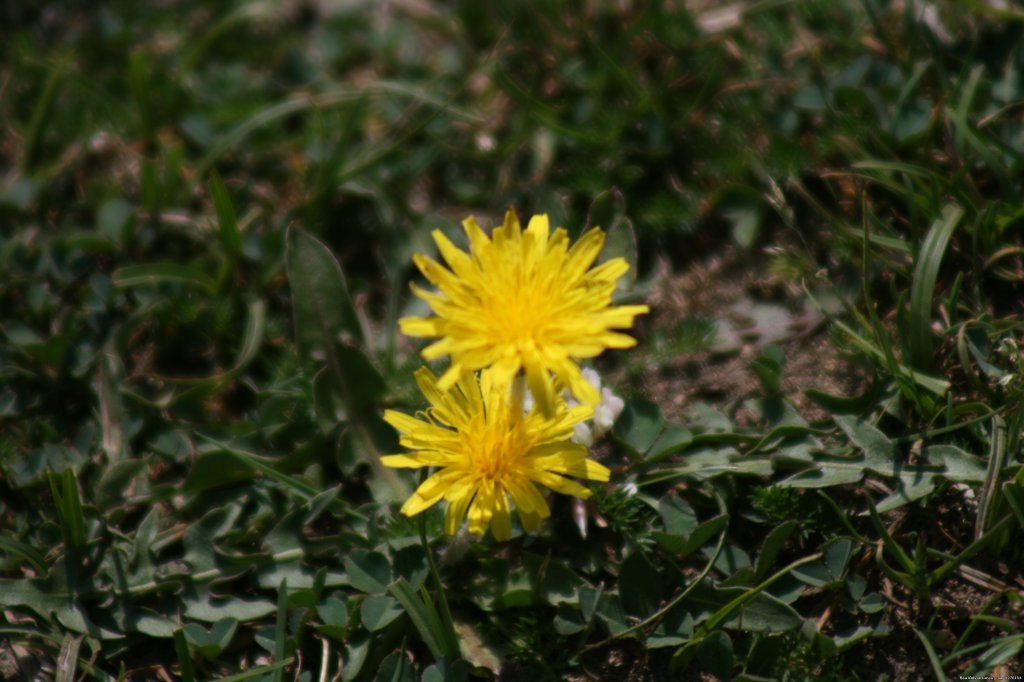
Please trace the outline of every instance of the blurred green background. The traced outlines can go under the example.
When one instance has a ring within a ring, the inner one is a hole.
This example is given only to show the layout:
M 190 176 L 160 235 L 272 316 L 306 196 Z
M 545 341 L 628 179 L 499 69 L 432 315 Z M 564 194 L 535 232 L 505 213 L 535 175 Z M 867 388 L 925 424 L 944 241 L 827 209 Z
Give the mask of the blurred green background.
M 683 275 L 720 255 L 747 272 L 766 273 L 773 299 L 803 306 L 801 284 L 847 327 L 813 333 L 859 352 L 855 365 L 874 388 L 854 403 L 819 395 L 816 425 L 859 447 L 873 436 L 828 421 L 833 414 L 863 413 L 895 440 L 968 421 L 950 442 L 981 455 L 996 437 L 976 425 L 995 414 L 1011 422 L 1007 467 L 1018 457 L 1019 360 L 1002 345 L 1020 326 L 1023 14 L 1008 3 L 772 0 L 730 2 L 197 2 L 7 2 L 0 4 L 0 592 L 4 674 L 130 679 L 178 678 L 457 679 L 466 672 L 436 664 L 387 585 L 399 576 L 421 585 L 426 568 L 414 525 L 393 512 L 413 481 L 383 472 L 375 457 L 399 447 L 380 410 L 422 408 L 411 379 L 419 346 L 397 336 L 396 319 L 418 305 L 408 293 L 412 252 L 433 251 L 428 232 L 438 227 L 453 235 L 467 214 L 493 225 L 510 206 L 524 216 L 544 212 L 575 235 L 594 223 L 609 229 L 609 252 L 637 264 L 622 299 L 649 300 L 655 312 L 638 324 L 639 349 L 604 359 L 601 367 L 632 404 L 605 455 L 622 481 L 651 476 L 641 501 L 603 490 L 590 510 L 609 523 L 585 542 L 571 525 L 569 503 L 557 505 L 547 533 L 499 551 L 485 545 L 447 549 L 445 574 L 478 674 L 520 679 L 661 679 L 672 673 L 753 679 L 903 679 L 897 662 L 871 652 L 897 641 L 917 650 L 904 672 L 987 670 L 1017 657 L 1024 640 L 995 632 L 1020 616 L 999 610 L 999 623 L 964 617 L 997 651 L 975 670 L 969 636 L 937 654 L 931 608 L 903 609 L 914 628 L 871 622 L 873 603 L 850 620 L 856 637 L 799 632 L 832 608 L 825 599 L 763 606 L 760 624 L 692 633 L 710 612 L 691 609 L 647 620 L 697 573 L 722 525 L 695 526 L 728 512 L 762 528 L 730 527 L 730 559 L 700 603 L 721 605 L 792 560 L 860 532 L 875 537 L 854 490 L 837 498 L 847 526 L 814 494 L 770 493 L 771 463 L 746 468 L 755 481 L 688 490 L 658 471 L 710 443 L 752 446 L 780 425 L 817 432 L 766 409 L 741 428 L 710 408 L 685 417 L 687 440 L 657 414 L 693 378 L 674 372 L 681 357 L 714 351 L 718 310 L 682 311 L 669 305 Z M 746 574 L 741 559 L 779 521 L 797 515 L 809 525 Z M 785 360 L 776 347 L 754 361 L 751 389 L 777 398 Z M 923 511 L 960 479 L 977 484 L 975 461 L 958 479 L 948 461 L 944 483 L 915 497 Z M 1020 561 L 1019 548 L 1001 525 L 992 560 Z M 826 565 L 849 578 L 854 554 L 841 545 Z M 1021 499 L 997 500 L 981 535 Z M 1015 465 L 993 474 L 991 486 L 1020 479 Z M 679 531 L 693 546 L 653 539 Z

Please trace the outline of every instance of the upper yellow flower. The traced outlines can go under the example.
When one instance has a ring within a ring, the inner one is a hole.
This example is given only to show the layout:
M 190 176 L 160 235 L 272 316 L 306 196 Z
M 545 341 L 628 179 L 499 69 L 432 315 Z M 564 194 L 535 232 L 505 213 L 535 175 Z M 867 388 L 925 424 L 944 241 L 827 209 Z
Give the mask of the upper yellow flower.
M 417 383 L 432 405 L 421 420 L 389 409 L 383 418 L 401 433 L 401 444 L 414 452 L 382 457 L 385 466 L 404 468 L 440 467 L 438 471 L 425 480 L 402 507 L 402 512 L 412 517 L 444 499 L 449 503 L 444 526 L 447 534 L 455 534 L 468 512 L 470 532 L 481 535 L 490 527 L 495 538 L 503 542 L 511 537 L 510 495 L 525 531 L 532 531 L 551 513 L 538 485 L 586 499 L 591 492 L 566 475 L 607 482 L 610 472 L 605 466 L 587 459 L 587 447 L 569 441 L 574 425 L 594 415 L 592 406 L 578 405 L 568 409 L 564 401 L 556 400 L 554 417 L 547 417 L 534 410 L 524 415 L 522 408 L 522 382 L 500 383 L 492 371 L 462 375 L 452 390 L 444 391 L 430 370 L 423 368 L 416 373 Z
M 593 405 L 601 401 L 596 389 L 583 377 L 575 358 L 594 357 L 607 348 L 628 348 L 636 344 L 634 338 L 611 330 L 630 328 L 636 315 L 648 312 L 647 305 L 611 306 L 611 300 L 618 279 L 629 270 L 624 258 L 615 258 L 591 269 L 604 243 L 604 233 L 596 228 L 587 232 L 570 249 L 567 231 L 559 227 L 551 235 L 547 215 L 534 216 L 523 232 L 514 211 L 507 212 L 504 223 L 489 239 L 472 216 L 462 223 L 470 244 L 469 254 L 458 249 L 437 229 L 433 237 L 450 270 L 421 253 L 413 257 L 424 276 L 440 290 L 436 294 L 413 286 L 414 292 L 428 303 L 435 316 L 423 318 L 400 319 L 401 332 L 411 336 L 440 338 L 422 352 L 428 361 L 450 354 L 453 363 L 438 381 L 442 391 L 454 385 L 459 378 L 478 369 L 493 367 L 497 383 L 506 383 L 522 369 L 540 410 L 548 416 L 554 413 L 556 398 L 550 391 L 549 372 L 554 374 L 579 400 Z

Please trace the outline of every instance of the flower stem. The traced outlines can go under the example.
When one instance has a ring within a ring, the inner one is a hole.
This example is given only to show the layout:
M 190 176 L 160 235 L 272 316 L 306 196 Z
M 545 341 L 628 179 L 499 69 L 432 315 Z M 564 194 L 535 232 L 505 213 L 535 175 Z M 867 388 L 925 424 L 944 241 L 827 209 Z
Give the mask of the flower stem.
M 430 572 L 436 589 L 441 608 L 440 613 L 446 644 L 445 648 L 452 659 L 457 659 L 459 655 L 459 649 L 458 640 L 446 594 L 432 551 L 428 542 L 426 528 L 426 512 L 418 515 L 420 541 L 426 555 Z M 421 485 L 426 476 L 427 468 L 425 468 L 421 477 Z
M 512 391 L 510 405 L 512 423 L 516 423 L 522 420 L 525 415 L 525 377 L 521 371 L 515 375 L 512 384 Z

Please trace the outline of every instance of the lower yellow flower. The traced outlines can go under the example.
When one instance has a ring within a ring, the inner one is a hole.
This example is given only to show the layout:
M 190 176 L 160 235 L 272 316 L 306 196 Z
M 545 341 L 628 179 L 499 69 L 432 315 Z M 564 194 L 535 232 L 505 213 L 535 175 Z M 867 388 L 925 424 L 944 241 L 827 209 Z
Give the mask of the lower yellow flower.
M 449 391 L 440 391 L 436 377 L 425 367 L 416 372 L 417 384 L 433 406 L 420 419 L 389 409 L 383 418 L 401 433 L 401 444 L 414 452 L 382 457 L 384 465 L 399 468 L 439 467 L 438 471 L 425 480 L 401 508 L 407 516 L 418 514 L 443 499 L 449 503 L 444 524 L 447 534 L 455 534 L 468 513 L 470 531 L 481 536 L 490 527 L 495 538 L 501 541 L 511 538 L 511 497 L 524 530 L 533 531 L 551 512 L 538 486 L 586 499 L 591 492 L 568 476 L 607 482 L 610 472 L 605 466 L 587 459 L 587 448 L 569 441 L 575 425 L 593 416 L 594 407 L 584 404 L 569 408 L 559 399 L 553 417 L 545 417 L 537 408 L 525 415 L 522 408 L 522 381 L 510 384 L 496 380 L 492 371 L 463 375 Z

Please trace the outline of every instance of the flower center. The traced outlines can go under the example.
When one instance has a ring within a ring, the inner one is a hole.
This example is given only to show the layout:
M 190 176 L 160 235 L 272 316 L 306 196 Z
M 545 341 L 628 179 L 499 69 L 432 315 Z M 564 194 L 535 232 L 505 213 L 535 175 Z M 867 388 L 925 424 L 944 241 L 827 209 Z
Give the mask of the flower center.
M 510 425 L 505 419 L 499 419 L 497 423 L 489 423 L 485 432 L 474 441 L 469 443 L 473 473 L 483 478 L 494 481 L 500 481 L 513 473 L 518 459 L 530 448 L 520 425 Z
M 526 345 L 539 342 L 551 318 L 550 301 L 530 287 L 519 287 L 510 283 L 508 290 L 500 292 L 486 308 L 488 312 L 490 331 L 495 341 L 521 348 Z

